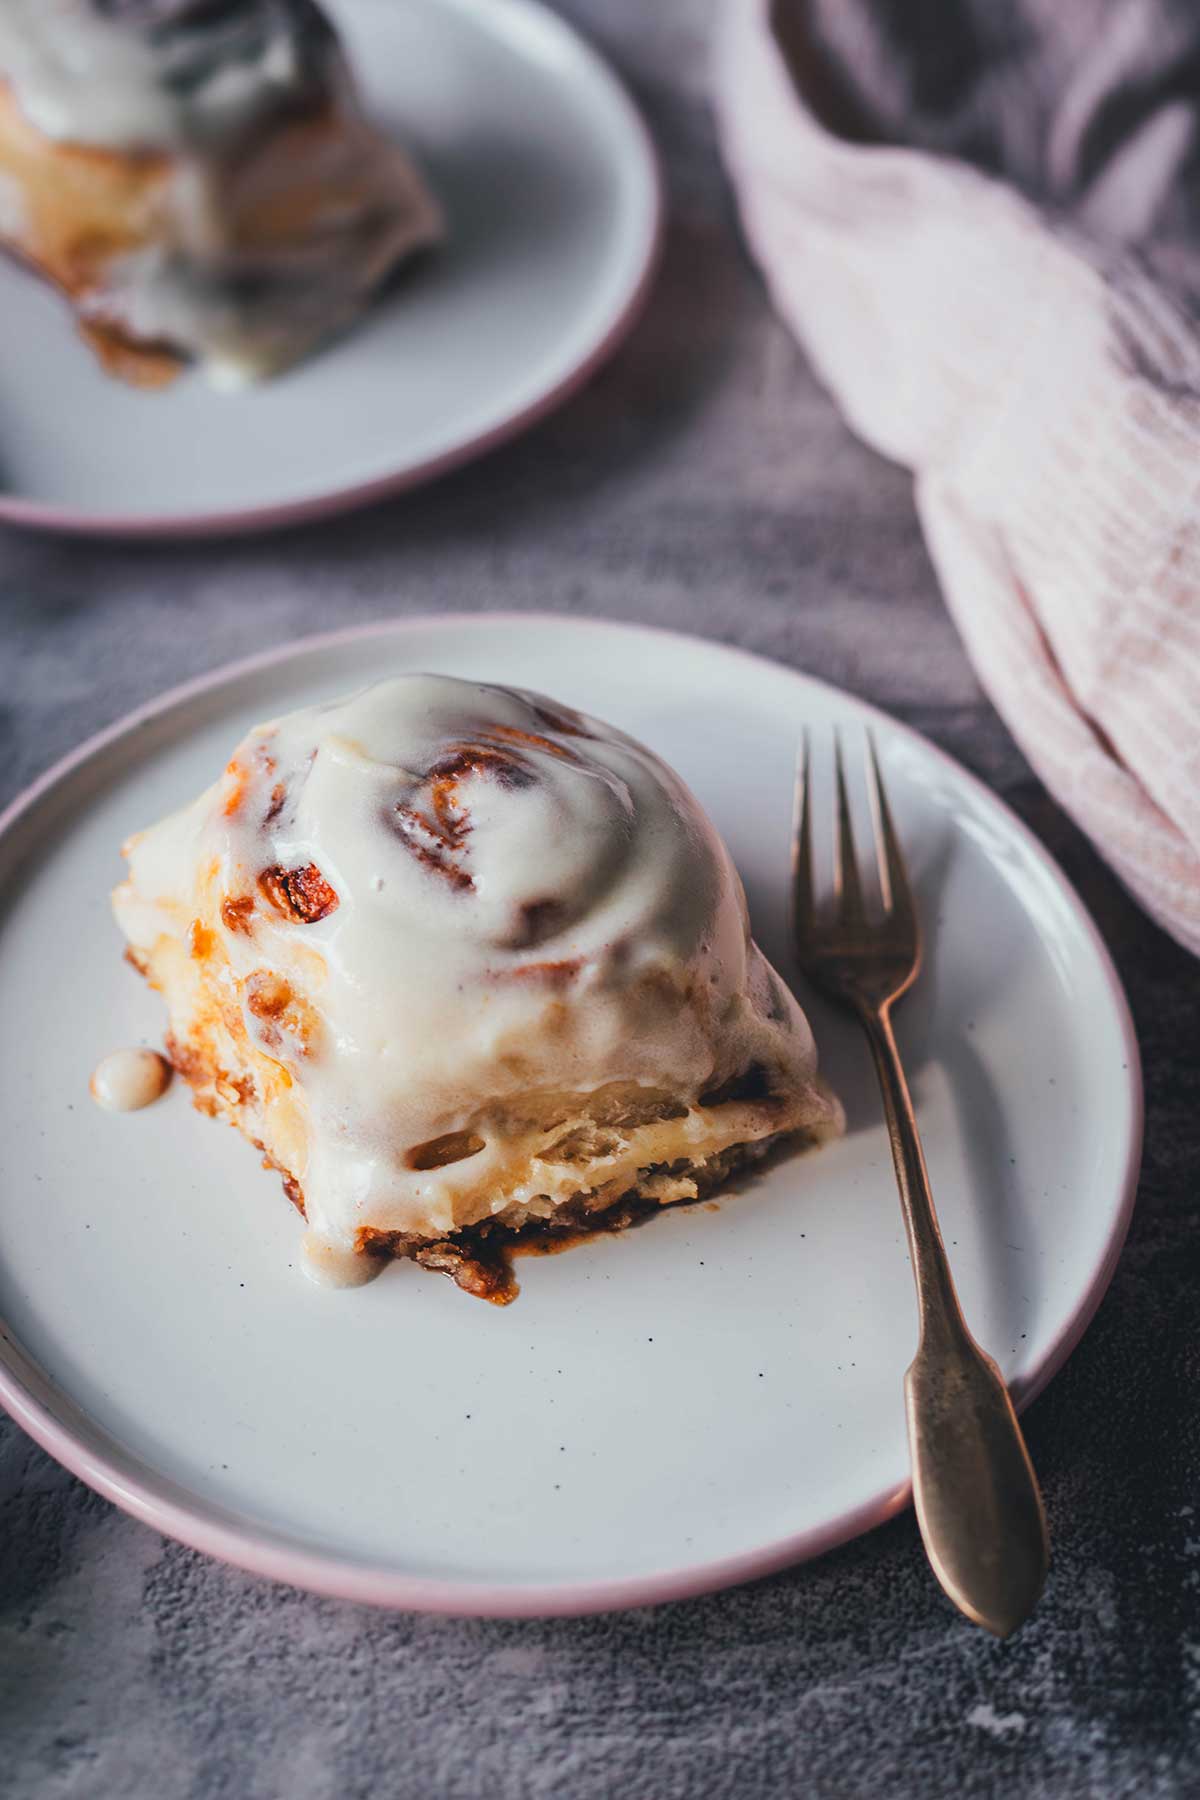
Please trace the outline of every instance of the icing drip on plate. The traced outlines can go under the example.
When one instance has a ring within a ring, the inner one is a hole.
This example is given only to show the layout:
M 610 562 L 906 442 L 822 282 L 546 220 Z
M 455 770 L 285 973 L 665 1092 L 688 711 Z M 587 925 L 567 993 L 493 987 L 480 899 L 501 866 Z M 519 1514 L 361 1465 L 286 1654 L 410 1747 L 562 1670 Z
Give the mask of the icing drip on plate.
M 89 1082 L 89 1090 L 94 1100 L 105 1110 L 121 1112 L 139 1110 L 153 1103 L 164 1093 L 171 1080 L 171 1067 L 159 1053 L 144 1048 L 128 1048 L 109 1053 L 97 1065 Z

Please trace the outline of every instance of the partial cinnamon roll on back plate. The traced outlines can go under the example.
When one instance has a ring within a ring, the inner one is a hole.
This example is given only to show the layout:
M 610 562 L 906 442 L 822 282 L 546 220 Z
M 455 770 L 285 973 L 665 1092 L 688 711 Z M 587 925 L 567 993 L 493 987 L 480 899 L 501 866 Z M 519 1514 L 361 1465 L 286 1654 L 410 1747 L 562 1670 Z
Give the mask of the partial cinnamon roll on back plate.
M 111 372 L 141 386 L 161 385 L 195 360 L 217 386 L 236 386 L 282 371 L 353 321 L 397 265 L 441 236 L 439 210 L 409 158 L 366 120 L 336 34 L 313 0 L 0 0 L 0 243 L 61 289 L 73 305 L 80 330 Z
M 621 1227 L 672 1203 L 694 1200 L 783 1144 L 816 1143 L 841 1129 L 841 1108 L 817 1075 L 813 1037 L 797 1002 L 752 941 L 742 886 L 720 837 L 682 781 L 654 754 L 616 729 L 533 694 L 433 675 L 401 675 L 328 705 L 301 710 L 251 730 L 212 789 L 124 846 L 130 872 L 113 899 L 130 957 L 168 1004 L 167 1052 L 204 1111 L 228 1119 L 258 1146 L 307 1220 L 310 1267 L 351 1279 L 396 1256 L 449 1272 L 466 1290 L 504 1300 L 514 1290 L 499 1252 L 516 1239 Z

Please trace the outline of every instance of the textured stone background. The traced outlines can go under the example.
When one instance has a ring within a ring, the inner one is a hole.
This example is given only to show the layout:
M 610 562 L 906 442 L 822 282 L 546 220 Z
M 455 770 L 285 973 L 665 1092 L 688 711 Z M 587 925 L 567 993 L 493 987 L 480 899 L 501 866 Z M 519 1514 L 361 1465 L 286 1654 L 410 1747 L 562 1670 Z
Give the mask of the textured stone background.
M 388 1796 L 656 1800 L 705 1796 L 1180 1796 L 1200 1793 L 1200 1465 L 1194 964 L 1144 921 L 1042 790 L 983 697 L 945 615 L 917 531 L 906 478 L 855 444 L 770 312 L 735 235 L 704 100 L 707 5 L 574 0 L 569 9 L 607 49 L 641 98 L 665 154 L 672 219 L 663 274 L 645 319 L 612 365 L 560 415 L 522 441 L 432 489 L 328 527 L 226 547 L 106 547 L 0 534 L 0 802 L 85 735 L 184 675 L 317 628 L 415 610 L 532 607 L 648 620 L 739 642 L 842 683 L 921 728 L 999 790 L 1061 859 L 1097 917 L 1128 985 L 1146 1058 L 1149 1132 L 1139 1209 L 1117 1277 L 1084 1343 L 1027 1419 L 1045 1489 L 1057 1556 L 1042 1609 L 1013 1643 L 1001 1647 L 956 1619 L 927 1573 L 910 1516 L 817 1563 L 750 1588 L 675 1607 L 583 1621 L 482 1623 L 378 1615 L 258 1582 L 163 1541 L 92 1496 L 5 1423 L 0 1434 L 0 1790 L 18 1800 Z

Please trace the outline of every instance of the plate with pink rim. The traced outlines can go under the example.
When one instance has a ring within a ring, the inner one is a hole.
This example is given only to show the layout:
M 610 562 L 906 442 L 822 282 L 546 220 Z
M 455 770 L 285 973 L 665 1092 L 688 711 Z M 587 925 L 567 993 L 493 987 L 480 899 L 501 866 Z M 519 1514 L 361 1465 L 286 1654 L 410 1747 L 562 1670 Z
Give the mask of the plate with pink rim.
M 40 779 L 0 823 L 0 1319 L 0 1401 L 51 1454 L 139 1519 L 216 1557 L 318 1591 L 401 1608 L 516 1616 L 598 1610 L 694 1595 L 808 1558 L 895 1514 L 909 1497 L 901 1381 L 916 1337 L 912 1284 L 871 1069 L 854 1029 L 796 984 L 849 1121 L 843 1140 L 770 1170 L 712 1206 L 673 1208 L 641 1229 L 519 1263 L 520 1298 L 497 1309 L 406 1263 L 347 1293 L 312 1288 L 299 1274 L 299 1221 L 245 1142 L 191 1110 L 179 1084 L 147 1111 L 114 1118 L 88 1100 L 90 1070 L 113 1047 L 159 1040 L 158 1000 L 125 966 L 106 896 L 121 872 L 119 842 L 209 783 L 249 723 L 401 670 L 428 669 L 533 688 L 631 731 L 678 768 L 724 834 L 746 884 L 756 936 L 790 979 L 786 903 L 792 774 L 798 734 L 874 730 L 928 932 L 929 966 L 897 1017 L 944 1229 L 967 1316 L 1025 1403 L 1052 1377 L 1082 1333 L 1111 1276 L 1131 1211 L 1142 1134 L 1139 1063 L 1126 1003 L 1102 942 L 1071 888 L 1037 841 L 983 785 L 916 734 L 809 676 L 712 642 L 623 625 L 536 615 L 413 618 L 290 645 L 189 684 L 120 722 Z
M 656 158 L 637 110 L 606 63 L 562 20 L 532 0 L 328 0 L 373 117 L 416 156 L 447 217 L 447 243 L 401 275 L 344 337 L 278 379 L 232 393 L 215 392 L 194 372 L 155 392 L 138 391 L 105 374 L 77 334 L 62 300 L 25 268 L 0 259 L 0 519 L 65 531 L 139 536 L 222 533 L 271 527 L 344 510 L 427 480 L 518 433 L 570 395 L 620 342 L 649 290 L 660 232 L 661 201 Z

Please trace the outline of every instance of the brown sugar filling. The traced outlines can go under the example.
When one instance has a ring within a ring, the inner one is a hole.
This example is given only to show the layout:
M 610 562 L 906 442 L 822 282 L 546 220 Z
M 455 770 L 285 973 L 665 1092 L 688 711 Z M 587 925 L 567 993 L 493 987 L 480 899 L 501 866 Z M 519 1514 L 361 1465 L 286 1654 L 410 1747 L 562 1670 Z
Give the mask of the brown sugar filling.
M 426 1269 L 447 1274 L 463 1291 L 497 1305 L 509 1305 L 520 1293 L 512 1263 L 516 1256 L 555 1254 L 598 1234 L 616 1234 L 643 1224 L 667 1210 L 698 1204 L 738 1175 L 756 1168 L 783 1148 L 803 1141 L 803 1134 L 780 1134 L 757 1142 L 732 1146 L 696 1167 L 685 1159 L 672 1164 L 654 1165 L 638 1172 L 641 1183 L 604 1205 L 596 1206 L 594 1194 L 582 1193 L 556 1209 L 550 1218 L 512 1227 L 499 1220 L 484 1220 L 439 1240 L 420 1239 L 409 1234 L 365 1228 L 358 1233 L 357 1248 L 364 1253 L 384 1260 L 407 1259 Z M 687 1176 L 696 1185 L 696 1195 L 664 1202 L 642 1189 L 657 1178 Z
M 299 923 L 315 923 L 332 913 L 339 906 L 339 897 L 314 863 L 310 863 L 289 871 L 276 864 L 262 871 L 258 878 L 258 886 L 263 895 L 278 912 Z

